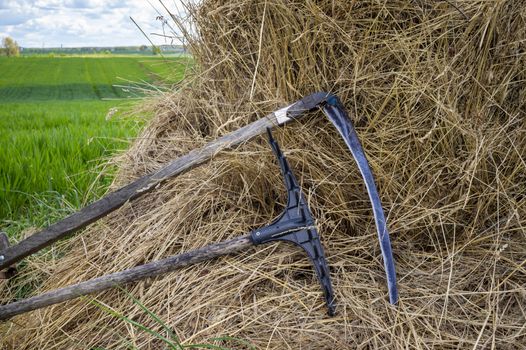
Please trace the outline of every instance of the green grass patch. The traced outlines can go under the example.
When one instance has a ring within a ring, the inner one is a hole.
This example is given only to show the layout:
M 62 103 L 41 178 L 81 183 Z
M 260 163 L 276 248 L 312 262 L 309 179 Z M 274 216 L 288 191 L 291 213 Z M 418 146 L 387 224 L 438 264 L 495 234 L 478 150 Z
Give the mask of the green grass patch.
M 39 102 L 2 104 L 0 111 L 0 129 L 3 135 L 0 140 L 0 217 L 4 219 L 42 216 L 40 212 L 48 207 L 52 208 L 63 207 L 78 208 L 101 194 L 112 179 L 110 174 L 100 176 L 98 166 L 115 151 L 126 149 L 131 138 L 136 135 L 140 125 L 136 122 L 111 119 L 107 121 L 105 117 L 109 109 L 115 106 L 115 101 L 45 101 Z
M 107 169 L 101 174 L 101 167 L 105 160 L 117 151 L 126 149 L 140 129 L 140 123 L 129 119 L 117 118 L 106 118 L 109 109 L 115 107 L 120 110 L 135 103 L 135 99 L 154 87 L 169 85 L 182 79 L 186 66 L 191 62 L 189 58 L 167 58 L 138 56 L 122 57 L 81 56 L 71 57 L 36 57 L 0 58 L 0 229 L 7 230 L 11 236 L 28 226 L 46 226 L 101 196 L 112 179 L 112 170 Z
M 156 85 L 175 82 L 181 79 L 184 73 L 183 67 L 189 59 L 177 58 L 138 57 L 22 57 L 16 58 L 0 57 L 0 102 L 18 102 L 56 100 L 80 100 L 119 99 L 142 96 L 142 89 L 150 90 L 152 82 Z M 122 86 L 132 86 L 132 88 Z

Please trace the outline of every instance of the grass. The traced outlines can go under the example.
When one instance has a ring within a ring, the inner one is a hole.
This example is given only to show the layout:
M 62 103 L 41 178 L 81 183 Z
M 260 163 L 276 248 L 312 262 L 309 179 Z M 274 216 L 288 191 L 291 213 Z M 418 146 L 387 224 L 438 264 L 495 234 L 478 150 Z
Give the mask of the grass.
M 140 93 L 132 94 L 129 89 L 114 85 L 129 85 L 131 81 L 147 87 L 151 83 L 157 83 L 168 80 L 173 82 L 182 78 L 183 73 L 174 62 L 179 59 L 164 59 L 148 57 L 23 57 L 15 58 L 0 57 L 0 65 L 2 74 L 0 76 L 0 102 L 19 102 L 57 100 L 95 100 L 133 97 Z
M 0 139 L 0 149 L 4 150 L 0 155 L 0 217 L 11 221 L 20 219 L 20 215 L 33 218 L 46 217 L 41 214 L 51 207 L 57 209 L 61 207 L 78 208 L 94 197 L 100 195 L 111 180 L 111 176 L 99 175 L 97 169 L 103 160 L 117 150 L 126 148 L 129 139 L 136 135 L 140 123 L 113 119 L 105 120 L 105 116 L 109 109 L 116 105 L 114 101 L 45 101 L 25 103 L 4 103 L 1 109 L 0 128 L 5 136 Z M 92 184 L 97 177 L 97 183 Z M 44 225 L 49 223 L 39 222 Z
M 148 90 L 155 85 L 172 83 L 182 78 L 184 71 L 177 63 L 186 59 L 171 58 L 167 63 L 164 59 L 151 57 L 85 57 L 28 57 L 12 58 L 0 57 L 0 150 L 0 226 L 12 236 L 22 228 L 29 226 L 45 226 L 101 195 L 112 179 L 111 170 L 106 169 L 101 173 L 101 164 L 116 151 L 125 149 L 140 128 L 141 122 L 123 118 L 105 118 L 110 109 L 122 110 L 130 106 Z

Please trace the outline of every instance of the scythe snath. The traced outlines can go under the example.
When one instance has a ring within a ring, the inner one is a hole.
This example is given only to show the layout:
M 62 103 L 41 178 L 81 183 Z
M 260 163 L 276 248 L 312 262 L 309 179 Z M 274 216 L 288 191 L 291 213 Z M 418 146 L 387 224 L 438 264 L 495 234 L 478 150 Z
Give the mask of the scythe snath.
M 385 269 L 390 303 L 395 305 L 398 300 L 395 266 L 384 213 L 372 173 L 355 130 L 342 104 L 335 95 L 323 92 L 317 92 L 205 145 L 177 159 L 154 173 L 145 176 L 87 206 L 79 211 L 13 246 L 0 248 L 0 269 L 12 268 L 11 266 L 25 257 L 86 226 L 120 207 L 129 200 L 134 199 L 152 190 L 166 179 L 171 178 L 191 169 L 209 160 L 222 150 L 236 146 L 268 131 L 270 143 L 279 163 L 288 193 L 288 204 L 282 215 L 267 226 L 255 230 L 248 235 L 214 244 L 195 250 L 56 290 L 41 295 L 0 306 L 0 320 L 4 320 L 18 314 L 110 288 L 119 285 L 169 272 L 181 267 L 240 251 L 251 246 L 278 240 L 291 242 L 301 247 L 307 254 L 312 263 L 323 290 L 330 316 L 335 313 L 334 298 L 329 271 L 311 212 L 286 159 L 281 152 L 277 143 L 272 137 L 270 129 L 301 117 L 308 112 L 320 108 L 340 133 L 353 156 L 364 180 L 372 206 Z

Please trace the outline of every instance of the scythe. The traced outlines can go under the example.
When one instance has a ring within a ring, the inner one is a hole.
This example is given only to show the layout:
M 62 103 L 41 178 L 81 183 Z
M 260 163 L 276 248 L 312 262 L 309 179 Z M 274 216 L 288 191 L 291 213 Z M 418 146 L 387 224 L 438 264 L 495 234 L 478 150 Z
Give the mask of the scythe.
M 268 131 L 270 144 L 279 162 L 288 193 L 288 204 L 282 215 L 267 226 L 253 231 L 249 235 L 214 244 L 195 250 L 60 289 L 9 304 L 0 306 L 0 320 L 7 319 L 15 315 L 42 307 L 103 290 L 125 283 L 165 273 L 180 267 L 239 251 L 251 246 L 278 240 L 291 242 L 301 247 L 310 258 L 325 295 L 329 315 L 333 315 L 335 311 L 333 292 L 328 268 L 317 230 L 308 205 L 288 164 L 271 134 L 270 129 L 300 118 L 308 112 L 320 108 L 339 132 L 352 154 L 363 178 L 371 202 L 385 270 L 390 304 L 396 304 L 398 300 L 395 266 L 385 216 L 372 173 L 356 132 L 342 104 L 335 95 L 323 92 L 317 92 L 205 145 L 173 161 L 156 172 L 145 176 L 85 207 L 79 211 L 13 246 L 0 247 L 0 269 L 13 269 L 12 265 L 31 254 L 84 227 L 115 210 L 127 202 L 145 194 L 167 179 L 176 176 L 209 160 L 222 150 L 236 146 Z

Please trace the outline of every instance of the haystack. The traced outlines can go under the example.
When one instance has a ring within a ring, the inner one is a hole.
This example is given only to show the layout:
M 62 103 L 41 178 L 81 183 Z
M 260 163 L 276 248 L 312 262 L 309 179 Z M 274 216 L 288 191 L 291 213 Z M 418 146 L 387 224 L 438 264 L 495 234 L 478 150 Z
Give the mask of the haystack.
M 526 345 L 526 200 L 526 55 L 526 7 L 522 0 L 420 1 L 348 1 L 344 0 L 294 1 L 204 0 L 200 6 L 189 6 L 194 29 L 186 31 L 196 64 L 196 74 L 176 91 L 157 98 L 154 118 L 128 152 L 116 159 L 120 170 L 114 188 L 151 171 L 170 160 L 309 93 L 321 90 L 337 93 L 350 111 L 375 175 L 388 219 L 397 266 L 401 300 L 397 309 L 389 305 L 378 241 L 366 192 L 352 158 L 331 125 L 319 113 L 275 132 L 313 209 L 331 270 L 337 301 L 337 317 L 328 318 L 318 284 L 306 256 L 289 244 L 274 244 L 255 248 L 242 254 L 192 266 L 175 273 L 101 294 L 51 307 L 20 316 L 3 326 L 3 347 L 20 349 L 53 348 L 163 348 L 167 346 L 156 334 L 168 337 L 169 333 L 144 310 L 143 305 L 171 328 L 184 344 L 208 343 L 238 349 L 247 347 L 238 342 L 212 339 L 227 336 L 242 339 L 258 349 L 483 349 L 523 349 Z M 284 206 L 285 194 L 277 166 L 264 137 L 213 158 L 211 162 L 166 183 L 152 193 L 129 204 L 66 243 L 65 256 L 53 256 L 53 251 L 29 259 L 23 280 L 41 281 L 35 293 L 60 287 L 246 233 L 276 217 Z M 121 315 L 151 330 L 146 331 L 115 315 Z M 4 300 L 13 297 L 7 287 L 2 284 Z

